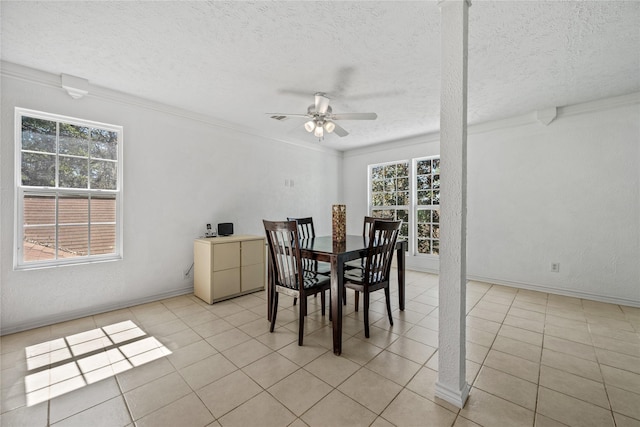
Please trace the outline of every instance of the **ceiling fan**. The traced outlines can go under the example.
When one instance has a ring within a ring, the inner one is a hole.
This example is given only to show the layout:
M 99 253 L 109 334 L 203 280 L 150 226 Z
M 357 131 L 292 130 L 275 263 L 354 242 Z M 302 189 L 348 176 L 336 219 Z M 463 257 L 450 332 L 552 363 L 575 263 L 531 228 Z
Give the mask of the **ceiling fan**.
M 324 139 L 324 134 L 335 132 L 336 135 L 343 137 L 350 134 L 343 128 L 334 122 L 338 120 L 374 120 L 378 117 L 376 113 L 350 113 L 334 114 L 329 103 L 330 100 L 325 93 L 317 92 L 315 95 L 315 103 L 309 106 L 306 114 L 296 114 L 266 113 L 271 115 L 271 118 L 282 121 L 292 117 L 306 118 L 309 119 L 304 125 L 305 130 L 313 134 L 320 139 Z

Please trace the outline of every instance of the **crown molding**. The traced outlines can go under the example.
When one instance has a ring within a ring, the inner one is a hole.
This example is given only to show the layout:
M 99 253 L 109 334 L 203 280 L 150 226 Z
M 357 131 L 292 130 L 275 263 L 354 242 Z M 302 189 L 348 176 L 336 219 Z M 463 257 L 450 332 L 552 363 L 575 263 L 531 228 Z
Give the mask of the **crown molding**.
M 640 91 L 628 94 L 560 107 L 551 107 L 516 116 L 468 125 L 467 130 L 468 135 L 484 133 L 503 129 L 533 125 L 546 126 L 553 121 L 563 118 L 617 108 L 640 104 Z M 400 139 L 385 141 L 374 145 L 352 149 L 344 152 L 344 158 L 369 153 L 428 143 L 439 142 L 439 130 Z M 545 124 L 540 120 L 540 112 L 555 109 L 556 115 L 549 123 Z
M 311 145 L 300 142 L 282 139 L 249 127 L 242 126 L 206 115 L 185 109 L 139 97 L 112 89 L 92 84 L 88 81 L 86 98 L 93 98 L 171 115 L 199 122 L 210 126 L 265 139 L 310 150 L 322 152 L 342 158 L 342 151 L 317 145 Z M 28 82 L 61 90 L 66 90 L 61 87 L 61 76 L 44 71 L 5 61 L 0 61 L 0 76 Z

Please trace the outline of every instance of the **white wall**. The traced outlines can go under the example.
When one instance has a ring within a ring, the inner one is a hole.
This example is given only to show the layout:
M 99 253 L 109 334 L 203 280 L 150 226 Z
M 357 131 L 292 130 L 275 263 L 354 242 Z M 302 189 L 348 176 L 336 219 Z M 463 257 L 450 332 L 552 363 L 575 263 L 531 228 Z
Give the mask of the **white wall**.
M 261 219 L 283 219 L 288 216 L 313 216 L 319 234 L 329 234 L 331 230 L 331 204 L 340 201 L 341 154 L 335 151 L 312 149 L 272 140 L 216 125 L 213 121 L 184 112 L 99 88 L 90 88 L 90 96 L 74 101 L 59 85 L 59 77 L 3 63 L 2 87 L 1 206 L 1 330 L 3 334 L 168 296 L 192 291 L 193 282 L 183 279 L 183 272 L 193 262 L 193 240 L 204 233 L 206 223 L 234 222 L 236 234 L 264 234 Z M 124 126 L 124 259 L 120 261 L 13 272 L 14 204 L 14 107 L 20 107 Z M 285 180 L 294 180 L 294 187 L 285 186 Z
M 640 306 L 640 95 L 632 95 L 559 109 L 558 118 L 546 127 L 535 120 L 535 113 L 503 121 L 470 127 L 468 139 L 468 277 L 508 285 L 585 298 Z M 367 213 L 367 165 L 377 163 L 438 154 L 439 142 L 435 136 L 386 144 L 371 149 L 346 152 L 344 159 L 344 197 L 347 202 L 349 232 L 359 230 L 360 218 Z M 414 268 L 429 271 L 438 271 L 437 258 L 413 255 L 406 263 Z M 550 271 L 551 262 L 561 263 L 557 274 Z

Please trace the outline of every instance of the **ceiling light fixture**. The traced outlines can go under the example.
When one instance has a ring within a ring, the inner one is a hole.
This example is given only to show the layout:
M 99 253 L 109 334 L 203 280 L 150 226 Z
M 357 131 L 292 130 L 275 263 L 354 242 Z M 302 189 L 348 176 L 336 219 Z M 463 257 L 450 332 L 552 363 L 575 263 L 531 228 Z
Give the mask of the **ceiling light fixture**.
M 319 138 L 323 138 L 324 132 L 323 127 L 318 123 L 314 131 L 314 135 Z
M 309 132 L 313 132 L 316 127 L 316 123 L 315 120 L 309 120 L 311 121 L 307 121 L 304 125 L 306 131 Z
M 332 133 L 334 130 L 336 125 L 332 122 L 330 121 L 326 121 L 324 124 L 324 129 L 325 129 L 327 133 Z

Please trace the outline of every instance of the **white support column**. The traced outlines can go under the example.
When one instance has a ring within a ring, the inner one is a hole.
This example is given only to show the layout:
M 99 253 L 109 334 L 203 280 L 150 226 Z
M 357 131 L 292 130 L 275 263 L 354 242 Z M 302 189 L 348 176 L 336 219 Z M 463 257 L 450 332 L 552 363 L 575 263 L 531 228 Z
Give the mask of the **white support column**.
M 469 386 L 466 381 L 465 309 L 466 305 L 466 213 L 467 169 L 467 84 L 468 18 L 469 0 L 441 0 L 439 4 L 441 12 L 441 101 L 440 138 L 441 184 L 440 217 L 441 230 L 440 241 L 439 304 L 439 338 L 438 379 L 435 390 L 436 396 L 460 408 L 464 406 L 469 394 Z

